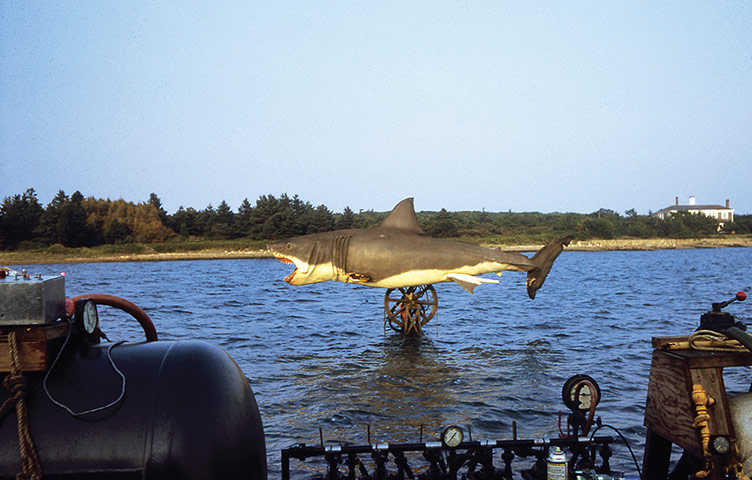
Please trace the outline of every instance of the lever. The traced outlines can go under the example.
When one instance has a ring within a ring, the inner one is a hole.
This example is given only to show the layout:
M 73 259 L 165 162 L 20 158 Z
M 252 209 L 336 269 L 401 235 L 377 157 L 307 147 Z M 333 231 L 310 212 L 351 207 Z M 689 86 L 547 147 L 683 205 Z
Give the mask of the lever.
M 706 313 L 701 316 L 701 321 L 699 329 L 717 331 L 737 340 L 749 350 L 752 351 L 752 335 L 746 332 L 746 324 L 736 320 L 733 316 L 726 312 L 720 310 L 735 301 L 742 301 L 746 300 L 746 293 L 740 290 L 734 297 L 726 301 L 712 304 L 712 311 Z
M 720 312 L 722 308 L 724 308 L 730 304 L 735 301 L 742 301 L 746 300 L 746 294 L 744 291 L 740 291 L 731 299 L 723 302 L 717 303 L 712 303 L 712 308 L 714 312 Z

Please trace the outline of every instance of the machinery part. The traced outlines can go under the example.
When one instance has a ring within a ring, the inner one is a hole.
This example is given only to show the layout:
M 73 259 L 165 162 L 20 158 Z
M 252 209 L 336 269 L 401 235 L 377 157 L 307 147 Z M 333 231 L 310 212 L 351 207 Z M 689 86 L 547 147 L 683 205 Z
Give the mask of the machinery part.
M 0 326 L 48 325 L 53 323 L 65 315 L 65 279 L 61 276 L 50 276 L 32 275 L 25 272 L 17 272 L 12 275 L 0 278 Z
M 441 440 L 443 445 L 447 448 L 456 448 L 463 442 L 464 436 L 462 429 L 459 426 L 451 425 L 442 430 Z
M 28 375 L 26 388 L 29 426 L 44 469 L 44 478 L 67 479 L 147 479 L 179 478 L 189 480 L 249 478 L 255 480 L 266 480 L 266 451 L 261 418 L 249 381 L 234 361 L 220 348 L 202 341 L 122 343 L 113 349 L 112 356 L 127 380 L 127 395 L 116 405 L 83 418 L 71 415 L 52 402 L 45 393 L 41 375 Z M 108 344 L 89 344 L 84 348 L 67 349 L 46 383 L 51 394 L 75 411 L 107 403 L 121 387 L 120 377 L 114 375 L 106 353 Z M 19 466 L 16 424 L 5 419 L 0 425 L 0 478 L 14 478 Z M 0 403 L 9 397 L 9 392 L 0 391 Z
M 144 331 L 147 342 L 158 341 L 158 336 L 155 327 L 149 315 L 136 305 L 129 301 L 112 295 L 102 294 L 88 294 L 76 296 L 70 299 L 73 302 L 75 310 L 75 304 L 81 300 L 91 300 L 98 304 L 110 306 L 117 308 L 133 316 L 140 324 Z
M 562 399 L 564 403 L 572 412 L 568 419 L 568 425 L 574 426 L 574 436 L 582 435 L 583 436 L 587 434 L 595 418 L 595 410 L 601 398 L 601 391 L 599 385 L 592 377 L 582 374 L 571 376 L 564 384 L 562 390 Z
M 415 443 L 382 443 L 362 445 L 345 444 L 326 446 L 315 446 L 300 444 L 281 450 L 282 480 L 291 480 L 290 465 L 291 460 L 305 461 L 310 458 L 322 458 L 326 461 L 328 470 L 323 479 L 349 478 L 359 480 L 385 480 L 393 478 L 413 478 L 407 472 L 421 471 L 420 479 L 429 480 L 443 480 L 455 478 L 493 479 L 498 478 L 518 478 L 512 468 L 512 461 L 523 478 L 533 478 L 537 480 L 545 480 L 545 459 L 552 448 L 566 449 L 573 456 L 587 457 L 588 464 L 601 475 L 611 475 L 610 463 L 612 436 L 593 436 L 589 438 L 528 439 L 476 441 L 463 441 L 455 447 L 450 447 L 439 441 Z M 542 475 L 536 475 L 537 470 L 521 468 L 534 459 L 543 461 Z M 493 465 L 493 458 L 501 458 L 505 465 Z M 568 470 L 572 478 L 574 464 L 571 460 Z M 494 455 L 494 450 L 503 451 L 502 455 Z M 423 455 L 404 455 L 417 452 Z M 411 468 L 408 461 L 416 465 Z M 480 465 L 480 471 L 475 470 Z
M 746 293 L 743 291 L 738 291 L 734 297 L 726 301 L 714 303 L 712 305 L 712 311 L 707 312 L 701 316 L 700 327 L 696 330 L 701 331 L 709 330 L 725 334 L 728 337 L 736 340 L 749 350 L 752 351 L 752 335 L 746 332 L 746 325 L 740 321 L 736 321 L 735 317 L 721 310 L 735 301 L 746 301 Z
M 422 285 L 418 286 L 402 287 L 395 289 L 388 289 L 385 294 L 384 305 L 386 316 L 385 320 L 394 331 L 407 335 L 411 334 L 422 335 L 422 327 L 432 319 L 438 308 L 437 294 L 433 285 Z
M 601 393 L 600 388 L 596 381 L 590 376 L 582 374 L 571 376 L 564 384 L 562 390 L 562 399 L 564 403 L 570 410 L 575 411 L 586 412 L 590 410 L 592 404 L 596 405 L 600 402 Z

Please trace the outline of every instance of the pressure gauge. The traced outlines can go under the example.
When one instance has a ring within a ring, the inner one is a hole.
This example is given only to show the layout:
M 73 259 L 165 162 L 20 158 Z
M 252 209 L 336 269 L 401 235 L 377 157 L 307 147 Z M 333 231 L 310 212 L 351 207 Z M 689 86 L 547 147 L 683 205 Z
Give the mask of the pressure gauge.
M 76 327 L 80 334 L 83 336 L 91 337 L 97 330 L 99 325 L 98 314 L 96 303 L 90 299 L 81 299 L 76 304 L 76 309 L 74 319 Z
M 574 412 L 586 412 L 599 403 L 601 394 L 600 389 L 596 381 L 592 378 L 586 375 L 575 375 L 566 381 L 562 390 L 562 400 L 567 407 Z
M 442 433 L 441 439 L 444 446 L 450 448 L 455 448 L 461 444 L 463 440 L 464 435 L 462 430 L 459 426 L 452 425 L 445 428 Z
M 716 436 L 711 438 L 710 444 L 713 450 L 716 454 L 723 455 L 729 452 L 730 448 L 730 442 L 728 437 L 720 435 L 721 436 Z

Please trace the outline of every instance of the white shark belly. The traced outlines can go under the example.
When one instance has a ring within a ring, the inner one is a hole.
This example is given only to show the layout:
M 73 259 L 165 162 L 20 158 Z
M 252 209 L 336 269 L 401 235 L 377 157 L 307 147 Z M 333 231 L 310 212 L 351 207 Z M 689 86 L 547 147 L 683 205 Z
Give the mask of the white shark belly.
M 417 269 L 403 272 L 375 281 L 365 283 L 365 285 L 384 288 L 395 288 L 447 282 L 453 280 L 448 276 L 451 274 L 460 274 L 473 276 L 493 272 L 498 272 L 507 270 L 524 271 L 517 267 L 507 264 L 502 264 L 495 262 L 484 262 L 479 264 L 471 266 L 464 266 L 454 269 L 449 270 L 439 269 Z

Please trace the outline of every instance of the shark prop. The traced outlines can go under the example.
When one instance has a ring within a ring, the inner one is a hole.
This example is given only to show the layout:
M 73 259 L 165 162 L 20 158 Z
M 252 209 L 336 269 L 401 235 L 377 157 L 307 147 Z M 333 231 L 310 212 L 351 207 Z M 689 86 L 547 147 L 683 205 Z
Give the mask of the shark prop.
M 269 244 L 268 249 L 283 262 L 295 264 L 296 269 L 284 279 L 290 285 L 303 285 L 331 280 L 385 288 L 396 288 L 454 281 L 471 293 L 480 283 L 497 283 L 499 281 L 476 276 L 485 273 L 509 270 L 527 273 L 527 291 L 531 300 L 542 285 L 555 260 L 573 237 L 563 237 L 544 246 L 530 258 L 520 254 L 430 237 L 420 227 L 414 210 L 412 197 L 399 202 L 380 226 L 363 229 L 350 229 L 305 235 Z

